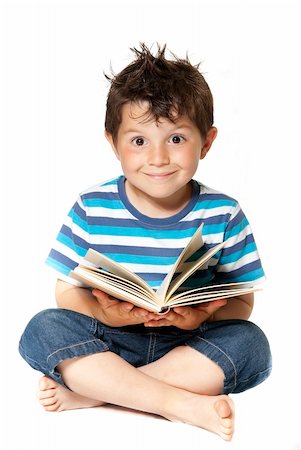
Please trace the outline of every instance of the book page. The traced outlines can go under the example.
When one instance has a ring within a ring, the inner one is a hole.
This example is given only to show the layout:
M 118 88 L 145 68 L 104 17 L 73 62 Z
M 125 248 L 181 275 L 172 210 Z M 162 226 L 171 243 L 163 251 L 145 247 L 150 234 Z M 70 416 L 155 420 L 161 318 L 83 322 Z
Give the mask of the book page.
M 153 295 L 154 293 L 153 289 L 140 277 L 123 266 L 102 254 L 92 249 L 89 249 L 85 257 L 86 260 L 94 264 L 95 266 L 103 268 L 114 274 L 123 278 L 131 281 L 144 288 L 145 290 Z
M 243 289 L 224 291 L 220 291 L 204 294 L 203 295 L 189 296 L 184 300 L 180 301 L 172 300 L 170 302 L 169 307 L 184 306 L 199 304 L 220 299 L 225 298 L 225 299 L 254 292 L 260 290 L 257 288 L 252 288 L 248 289 Z
M 218 244 L 211 248 L 201 257 L 186 268 L 170 285 L 167 291 L 166 298 L 166 302 L 170 298 L 175 291 L 182 285 L 187 278 L 188 278 L 203 265 L 208 261 L 219 251 L 223 248 L 227 241 L 225 241 L 219 244 Z
M 164 301 L 170 284 L 173 277 L 178 267 L 179 267 L 191 256 L 204 245 L 202 237 L 202 233 L 203 223 L 202 223 L 191 238 L 187 245 L 182 251 L 175 263 L 164 279 L 159 288 L 157 289 L 156 294 Z
M 206 285 L 191 289 L 185 290 L 171 297 L 170 301 L 176 300 L 187 297 L 187 296 L 196 295 L 204 293 L 210 293 L 216 291 L 222 291 L 224 292 L 230 290 L 235 290 L 236 292 L 241 289 L 253 290 L 256 283 L 256 282 L 232 282 L 228 283 L 214 284 Z
M 173 306 L 177 305 L 181 306 L 209 301 L 214 300 L 220 298 L 224 298 L 231 297 L 253 292 L 260 290 L 258 287 L 251 282 L 238 282 L 236 283 L 227 283 L 216 285 L 205 286 L 185 291 L 176 295 L 171 297 L 167 303 L 169 306 Z
M 150 311 L 157 312 L 161 311 L 161 306 L 156 305 L 155 294 L 152 290 L 153 298 L 147 294 L 141 289 L 134 284 L 117 276 L 105 272 L 103 278 L 99 272 L 83 266 L 77 266 L 71 273 L 72 278 L 76 279 L 93 288 L 99 289 L 118 299 L 130 302 L 139 307 L 145 308 Z

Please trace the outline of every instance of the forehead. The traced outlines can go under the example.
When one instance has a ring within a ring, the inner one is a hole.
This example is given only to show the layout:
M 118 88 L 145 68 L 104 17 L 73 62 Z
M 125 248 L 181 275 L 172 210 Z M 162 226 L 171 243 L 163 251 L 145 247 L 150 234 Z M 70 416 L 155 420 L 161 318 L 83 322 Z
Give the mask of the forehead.
M 154 123 L 158 126 L 163 125 L 176 126 L 180 124 L 191 127 L 191 126 L 195 126 L 191 120 L 185 115 L 180 116 L 179 117 L 175 109 L 173 116 L 174 120 L 172 121 L 165 117 L 160 117 L 157 121 L 150 110 L 150 104 L 146 101 L 141 102 L 130 102 L 126 103 L 122 106 L 121 113 L 121 122 L 120 126 L 123 128 L 132 125 L 140 126 L 144 126 L 153 125 Z

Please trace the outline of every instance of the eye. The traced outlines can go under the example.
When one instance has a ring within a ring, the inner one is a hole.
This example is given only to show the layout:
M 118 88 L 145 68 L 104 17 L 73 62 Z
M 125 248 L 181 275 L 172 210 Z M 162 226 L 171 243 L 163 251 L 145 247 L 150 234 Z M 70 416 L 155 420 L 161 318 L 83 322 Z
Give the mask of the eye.
M 143 146 L 145 142 L 144 138 L 140 137 L 134 137 L 136 138 L 132 139 L 132 142 L 137 146 Z
M 174 144 L 180 144 L 184 142 L 185 140 L 185 138 L 183 136 L 179 135 L 173 135 L 172 137 L 171 135 L 170 141 Z

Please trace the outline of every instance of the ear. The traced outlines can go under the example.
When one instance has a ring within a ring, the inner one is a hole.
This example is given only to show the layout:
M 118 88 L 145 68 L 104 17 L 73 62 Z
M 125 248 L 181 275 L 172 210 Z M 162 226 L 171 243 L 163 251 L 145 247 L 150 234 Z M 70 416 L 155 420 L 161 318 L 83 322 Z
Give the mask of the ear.
M 207 134 L 207 135 L 203 143 L 203 145 L 201 150 L 200 159 L 206 158 L 205 157 L 210 149 L 217 135 L 218 130 L 217 129 L 216 127 L 211 127 Z
M 107 140 L 111 146 L 117 158 L 119 159 L 119 154 L 114 142 L 112 135 L 106 131 L 105 132 L 105 136 Z

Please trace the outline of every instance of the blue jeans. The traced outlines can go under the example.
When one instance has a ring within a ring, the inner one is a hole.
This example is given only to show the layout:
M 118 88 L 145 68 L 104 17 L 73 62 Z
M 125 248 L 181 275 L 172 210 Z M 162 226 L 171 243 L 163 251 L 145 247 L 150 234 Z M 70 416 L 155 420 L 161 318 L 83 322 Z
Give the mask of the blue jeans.
M 64 384 L 62 377 L 57 368 L 58 364 L 66 359 L 108 351 L 114 352 L 133 366 L 138 367 L 152 362 L 162 357 L 176 347 L 186 345 L 195 349 L 219 365 L 224 372 L 224 394 L 241 392 L 255 386 L 265 380 L 271 372 L 271 355 L 268 342 L 263 332 L 252 322 L 240 320 L 228 320 L 209 323 L 205 322 L 197 330 L 187 331 L 181 330 L 175 327 L 146 328 L 142 325 L 113 328 L 106 326 L 94 318 L 72 311 L 64 309 L 49 309 L 39 313 L 31 319 L 22 336 L 20 342 L 19 350 L 23 358 L 35 369 L 40 371 L 60 383 Z

